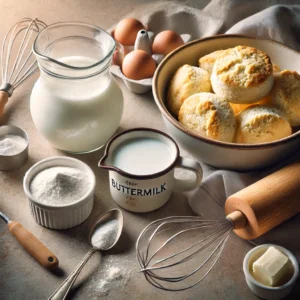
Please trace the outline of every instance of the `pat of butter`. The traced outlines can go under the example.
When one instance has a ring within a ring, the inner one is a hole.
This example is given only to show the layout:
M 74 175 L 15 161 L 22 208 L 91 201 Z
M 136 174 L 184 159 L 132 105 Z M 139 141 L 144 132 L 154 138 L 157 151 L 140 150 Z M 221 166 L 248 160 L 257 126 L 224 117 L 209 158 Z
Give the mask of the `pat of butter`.
M 268 286 L 276 286 L 286 276 L 289 271 L 289 258 L 281 252 L 274 247 L 272 245 L 260 258 L 253 263 L 253 273 L 255 278 L 261 283 Z

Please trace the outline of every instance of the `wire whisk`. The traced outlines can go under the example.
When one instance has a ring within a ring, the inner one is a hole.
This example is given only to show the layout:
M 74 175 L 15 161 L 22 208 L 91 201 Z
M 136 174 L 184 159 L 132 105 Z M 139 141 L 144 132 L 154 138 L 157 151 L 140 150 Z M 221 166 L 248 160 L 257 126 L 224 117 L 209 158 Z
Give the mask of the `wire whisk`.
M 39 32 L 47 26 L 44 22 L 36 18 L 34 19 L 28 18 L 24 18 L 16 23 L 6 34 L 2 43 L 1 54 L 0 53 L 1 69 L 2 83 L 0 87 L 0 117 L 3 113 L 4 107 L 8 100 L 8 98 L 12 96 L 14 90 L 35 71 L 37 67 L 37 63 L 32 51 L 32 46 L 35 39 Z
M 225 203 L 225 209 L 226 217 L 221 220 L 206 220 L 201 217 L 190 216 L 184 217 L 169 217 L 152 222 L 143 230 L 138 239 L 136 245 L 137 260 L 146 279 L 154 286 L 163 290 L 174 291 L 186 290 L 198 284 L 206 277 L 216 264 L 222 253 L 232 231 L 242 238 L 248 240 L 255 239 L 300 212 L 299 194 L 300 190 L 300 162 L 297 161 L 258 181 L 244 189 L 228 197 Z
M 165 290 L 179 291 L 191 288 L 201 282 L 209 273 L 216 263 L 222 252 L 230 234 L 234 226 L 230 220 L 215 221 L 213 220 L 205 220 L 200 217 L 168 217 L 150 223 L 143 231 L 137 241 L 136 248 L 138 261 L 147 281 L 156 287 Z M 200 255 L 204 253 L 208 255 L 202 261 Z M 196 274 L 198 275 L 192 278 Z

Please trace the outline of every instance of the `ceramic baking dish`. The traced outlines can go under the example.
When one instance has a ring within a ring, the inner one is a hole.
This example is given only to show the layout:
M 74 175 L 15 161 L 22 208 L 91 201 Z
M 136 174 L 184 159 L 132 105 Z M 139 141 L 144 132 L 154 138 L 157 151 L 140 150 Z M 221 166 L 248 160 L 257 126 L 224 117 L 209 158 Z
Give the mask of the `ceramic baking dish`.
M 218 141 L 210 139 L 197 135 L 190 130 L 181 125 L 168 110 L 166 104 L 166 91 L 171 77 L 180 66 L 187 64 L 197 66 L 200 57 L 217 50 L 243 45 L 255 47 L 267 53 L 273 62 L 277 64 L 282 70 L 287 69 L 294 70 L 300 73 L 300 64 L 294 63 L 300 60 L 300 53 L 291 49 L 280 43 L 273 41 L 234 35 L 220 35 L 193 41 L 176 49 L 167 56 L 160 64 L 156 70 L 153 81 L 153 92 L 156 103 L 162 115 L 168 131 L 170 134 L 180 145 L 197 159 L 207 164 L 220 168 L 242 171 L 246 171 L 260 169 L 267 167 L 279 162 L 297 151 L 300 145 L 300 131 L 294 130 L 294 133 L 288 137 L 273 142 L 258 144 L 237 144 Z

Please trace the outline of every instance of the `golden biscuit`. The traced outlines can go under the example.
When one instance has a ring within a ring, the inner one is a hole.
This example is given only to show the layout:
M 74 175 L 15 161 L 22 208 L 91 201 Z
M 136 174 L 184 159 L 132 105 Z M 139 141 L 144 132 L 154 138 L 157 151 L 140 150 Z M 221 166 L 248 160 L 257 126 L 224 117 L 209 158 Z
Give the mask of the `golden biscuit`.
M 181 106 L 185 100 L 185 99 L 194 94 L 201 92 L 211 92 L 211 86 L 209 73 L 206 70 L 188 65 L 183 65 L 177 70 L 175 74 L 172 78 L 169 86 L 167 100 L 168 106 L 171 112 L 177 117 Z
M 198 60 L 199 67 L 203 68 L 204 69 L 209 72 L 210 76 L 212 73 L 213 67 L 216 60 L 219 55 L 220 54 L 224 51 L 222 50 L 219 50 L 215 51 L 202 57 Z
M 229 103 L 220 99 L 217 95 L 210 93 L 198 93 L 187 98 L 184 102 L 179 112 L 179 122 L 195 133 L 208 138 L 228 142 L 232 142 L 235 135 L 235 129 L 236 123 L 233 111 Z
M 236 117 L 237 119 L 237 126 L 235 140 L 236 143 L 249 144 L 255 144 L 260 143 L 271 142 L 291 135 L 292 131 L 290 125 L 288 121 L 278 109 L 271 107 L 260 105 L 253 105 L 240 112 Z
M 268 95 L 257 102 L 250 104 L 240 104 L 230 103 L 230 104 L 233 109 L 235 115 L 237 114 L 248 107 L 255 105 L 264 105 L 273 106 L 270 104 L 271 100 L 271 94 L 268 94 Z
M 281 111 L 282 111 L 289 121 L 291 126 L 300 126 L 300 76 L 296 71 L 285 70 L 275 75 L 275 83 L 271 93 L 271 104 L 275 106 Z
M 268 94 L 272 88 L 273 84 L 273 66 L 269 56 L 265 53 L 253 47 L 241 46 L 237 46 L 237 47 L 224 50 L 218 56 L 214 65 L 211 80 L 212 87 L 215 93 L 220 97 L 232 103 L 243 104 L 254 103 Z

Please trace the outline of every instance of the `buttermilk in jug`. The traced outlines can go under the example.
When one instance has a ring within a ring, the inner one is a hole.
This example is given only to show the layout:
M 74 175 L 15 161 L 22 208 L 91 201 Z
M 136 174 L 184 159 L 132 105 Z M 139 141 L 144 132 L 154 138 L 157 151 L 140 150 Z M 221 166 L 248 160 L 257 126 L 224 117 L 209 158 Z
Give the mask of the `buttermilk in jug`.
M 34 86 L 31 96 L 30 106 L 33 122 L 38 130 L 52 145 L 61 150 L 74 153 L 84 153 L 94 151 L 102 147 L 114 133 L 120 124 L 123 110 L 123 95 L 114 78 L 110 75 L 109 70 L 115 48 L 115 41 L 107 32 L 95 26 L 82 23 L 67 22 L 55 24 L 48 27 L 39 34 L 34 44 L 34 54 L 36 55 L 40 71 L 40 77 Z

